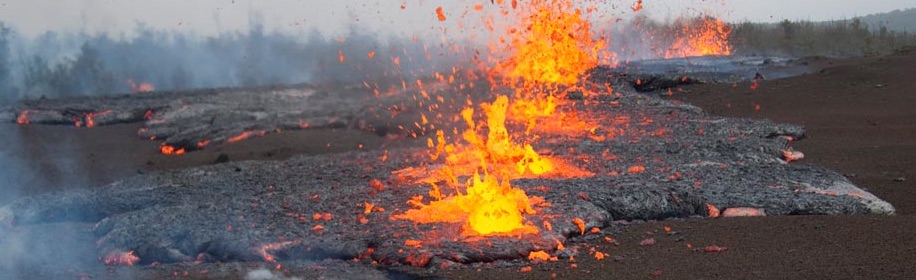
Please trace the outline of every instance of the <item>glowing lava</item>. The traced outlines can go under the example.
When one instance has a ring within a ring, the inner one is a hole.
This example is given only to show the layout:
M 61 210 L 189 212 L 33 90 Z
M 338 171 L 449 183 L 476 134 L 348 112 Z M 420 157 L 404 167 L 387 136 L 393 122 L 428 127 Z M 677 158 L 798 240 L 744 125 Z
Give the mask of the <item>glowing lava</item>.
M 602 52 L 607 46 L 603 40 L 595 39 L 587 14 L 575 5 L 574 1 L 564 0 L 537 0 L 528 3 L 523 9 L 523 15 L 517 23 L 520 28 L 510 28 L 504 36 L 510 38 L 503 51 L 511 54 L 497 65 L 491 73 L 502 76 L 492 80 L 502 80 L 504 86 L 515 88 L 517 98 L 510 107 L 510 119 L 517 122 L 525 123 L 527 127 L 525 135 L 534 132 L 576 134 L 591 130 L 597 126 L 579 120 L 574 113 L 560 112 L 557 107 L 570 102 L 565 97 L 555 98 L 562 94 L 577 90 L 576 85 L 584 73 L 598 65 Z
M 553 170 L 553 165 L 550 160 L 539 156 L 530 145 L 519 145 L 511 141 L 508 131 L 505 127 L 505 119 L 509 101 L 506 96 L 499 96 L 493 104 L 485 104 L 481 106 L 485 111 L 489 133 L 485 139 L 478 135 L 477 128 L 473 120 L 473 109 L 465 109 L 462 113 L 470 128 L 462 135 L 469 145 L 460 147 L 452 144 L 445 144 L 443 133 L 438 133 L 439 143 L 432 157 L 436 160 L 442 152 L 446 153 L 446 167 L 435 174 L 429 182 L 434 186 L 429 195 L 438 200 L 425 204 L 416 200 L 411 201 L 420 209 L 412 209 L 401 215 L 394 216 L 398 219 L 407 219 L 420 223 L 464 223 L 463 235 L 488 235 L 537 233 L 538 229 L 532 225 L 525 224 L 522 215 L 535 213 L 524 191 L 510 186 L 509 181 L 515 175 L 522 175 L 528 173 L 539 175 Z M 455 195 L 445 198 L 436 184 L 442 180 L 451 185 L 457 185 L 459 178 L 456 174 L 470 174 L 474 174 L 464 185 L 467 189 L 463 194 L 456 188 Z M 468 173 L 468 167 L 475 170 Z
M 500 94 L 494 102 L 481 104 L 487 123 L 476 124 L 474 120 L 474 108 L 464 108 L 461 114 L 469 128 L 461 134 L 465 145 L 447 144 L 443 131 L 438 131 L 436 140 L 429 139 L 430 159 L 436 160 L 445 155 L 444 167 L 429 171 L 410 168 L 396 172 L 417 175 L 433 186 L 429 194 L 435 200 L 425 205 L 420 195 L 408 202 L 417 207 L 393 218 L 406 219 L 419 223 L 463 223 L 461 235 L 513 235 L 537 233 L 539 228 L 525 222 L 523 215 L 536 213 L 525 192 L 510 185 L 510 179 L 527 177 L 558 176 L 574 177 L 591 175 L 590 173 L 538 154 L 529 143 L 519 144 L 517 135 L 527 135 L 540 118 L 555 117 L 556 101 L 553 97 L 559 88 L 574 86 L 583 74 L 598 64 L 598 51 L 604 44 L 592 38 L 589 23 L 570 0 L 536 0 L 527 3 L 527 8 L 519 8 L 513 4 L 513 10 L 521 10 L 520 28 L 510 28 L 506 35 L 511 39 L 503 50 L 512 54 L 489 71 L 491 80 L 501 80 L 503 86 L 516 89 L 516 95 L 521 101 L 518 106 L 511 105 L 509 97 Z M 505 124 L 511 106 L 515 121 L 528 125 L 527 133 L 510 133 Z M 446 196 L 439 187 L 442 182 L 454 189 L 454 195 Z M 458 181 L 467 177 L 472 174 L 462 185 Z
M 131 266 L 140 261 L 140 258 L 135 255 L 133 251 L 123 252 L 117 251 L 115 252 L 111 252 L 104 257 L 103 262 L 107 265 L 116 265 Z
M 130 88 L 132 93 L 144 93 L 151 92 L 155 90 L 155 88 L 152 83 L 146 82 L 137 83 L 131 79 L 128 79 L 126 82 Z
M 171 155 L 180 155 L 185 153 L 185 149 L 183 148 L 177 148 L 173 146 L 169 145 L 161 145 L 160 147 L 160 151 L 162 154 Z
M 527 15 L 523 16 L 518 28 L 511 29 L 506 34 L 511 40 L 506 48 L 513 54 L 497 66 L 502 74 L 510 78 L 540 85 L 549 85 L 553 84 L 570 85 L 577 83 L 582 74 L 598 65 L 598 52 L 604 48 L 604 43 L 592 37 L 589 20 L 585 19 L 580 9 L 573 7 L 572 1 L 564 0 L 535 0 L 527 3 Z
M 682 28 L 679 32 L 679 39 L 666 51 L 665 58 L 669 58 L 712 55 L 731 55 L 731 47 L 728 40 L 731 30 L 730 26 L 718 19 L 711 17 L 700 17 L 688 21 L 682 24 Z
M 266 131 L 260 130 L 256 130 L 254 131 L 245 131 L 235 136 L 227 138 L 226 140 L 227 142 L 232 143 L 238 142 L 244 140 L 253 136 L 262 136 L 266 135 Z
M 265 244 L 259 247 L 255 248 L 255 250 L 265 261 L 270 262 L 276 262 L 276 257 L 270 253 L 271 251 L 275 251 L 294 245 L 301 243 L 301 240 L 291 240 L 289 241 L 284 241 L 273 243 Z
M 22 125 L 26 125 L 31 123 L 30 119 L 29 118 L 29 112 L 28 110 L 24 110 L 22 111 L 21 111 L 16 120 L 17 124 Z

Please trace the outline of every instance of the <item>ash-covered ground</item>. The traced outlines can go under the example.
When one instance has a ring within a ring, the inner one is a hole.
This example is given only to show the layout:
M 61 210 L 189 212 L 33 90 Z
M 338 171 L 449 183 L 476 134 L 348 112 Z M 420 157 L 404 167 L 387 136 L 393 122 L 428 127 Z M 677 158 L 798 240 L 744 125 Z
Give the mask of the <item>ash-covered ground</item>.
M 116 276 L 183 270 L 196 266 L 206 267 L 212 275 L 233 275 L 251 262 L 322 275 L 391 276 L 384 268 L 404 265 L 442 267 L 513 265 L 527 261 L 528 252 L 541 250 L 562 258 L 587 253 L 577 250 L 577 241 L 602 237 L 622 225 L 614 221 L 709 217 L 710 204 L 725 213 L 732 209 L 754 209 L 769 215 L 893 214 L 893 206 L 854 186 L 839 173 L 798 162 L 786 163 L 783 152 L 796 140 L 804 138 L 803 127 L 758 120 L 713 117 L 690 105 L 672 103 L 617 84 L 612 95 L 601 85 L 619 77 L 600 69 L 592 74 L 590 91 L 570 93 L 560 110 L 597 125 L 598 129 L 577 134 L 542 133 L 533 145 L 536 150 L 596 174 L 589 177 L 561 179 L 520 179 L 511 182 L 530 196 L 543 197 L 546 203 L 535 205 L 536 214 L 526 215 L 527 222 L 540 228 L 537 234 L 496 237 L 461 237 L 459 225 L 443 224 L 420 225 L 391 217 L 410 209 L 409 198 L 427 194 L 430 187 L 396 175 L 399 169 L 431 166 L 424 146 L 313 156 L 299 156 L 287 160 L 234 162 L 138 175 L 102 187 L 20 198 L 0 209 L 0 220 L 6 227 L 0 234 L 0 243 L 11 248 L 40 248 L 53 250 L 54 232 L 79 231 L 66 242 L 83 246 L 67 253 L 84 256 L 86 267 L 108 261 L 113 268 L 130 262 L 139 266 L 116 269 Z M 409 98 L 405 95 L 380 102 L 353 88 L 340 87 L 320 95 L 315 88 L 293 88 L 278 90 L 139 95 L 105 99 L 50 101 L 18 104 L 4 112 L 5 121 L 15 122 L 21 112 L 28 111 L 31 123 L 68 123 L 68 116 L 112 110 L 111 122 L 141 121 L 149 108 L 160 113 L 145 122 L 155 138 L 193 150 L 191 143 L 205 140 L 223 141 L 245 131 L 299 128 L 300 120 L 313 124 L 332 124 L 335 118 L 366 125 L 338 124 L 350 128 L 393 127 L 390 115 L 376 114 L 365 108 L 391 108 Z M 103 267 L 97 270 L 58 267 L 50 276 L 79 274 L 113 275 Z M 53 260 L 38 262 L 28 259 L 28 249 L 20 249 L 22 265 L 53 266 Z M 573 220 L 584 220 L 584 232 Z M 34 244 L 13 244 L 25 239 Z M 107 122 L 96 117 L 97 126 Z M 565 245 L 558 251 L 557 241 Z

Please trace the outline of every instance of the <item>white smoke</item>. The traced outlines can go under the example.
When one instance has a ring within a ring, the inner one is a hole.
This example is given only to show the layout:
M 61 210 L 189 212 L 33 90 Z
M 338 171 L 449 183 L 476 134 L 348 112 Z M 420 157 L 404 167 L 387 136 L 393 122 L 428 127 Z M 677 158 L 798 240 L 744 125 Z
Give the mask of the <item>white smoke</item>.
M 250 271 L 245 275 L 244 279 L 247 280 L 302 280 L 302 278 L 296 277 L 290 276 L 292 277 L 287 277 L 277 272 L 268 269 L 262 268 L 263 269 L 258 269 Z

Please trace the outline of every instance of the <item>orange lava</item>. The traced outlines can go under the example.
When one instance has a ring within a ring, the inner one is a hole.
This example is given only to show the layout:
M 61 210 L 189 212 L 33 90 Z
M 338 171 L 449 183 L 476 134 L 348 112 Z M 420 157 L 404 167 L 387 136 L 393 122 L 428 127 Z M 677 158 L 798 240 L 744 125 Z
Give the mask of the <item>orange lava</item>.
M 572 221 L 578 228 L 580 231 L 580 235 L 584 235 L 585 233 L 585 229 L 586 225 L 584 221 L 582 219 L 578 218 L 574 218 Z
M 266 244 L 256 248 L 256 252 L 267 262 L 275 262 L 276 258 L 269 251 L 273 251 L 287 247 L 292 245 L 299 244 L 302 240 L 293 240 L 291 241 L 286 241 Z
M 437 17 L 439 21 L 445 21 L 446 19 L 446 17 L 441 6 L 438 6 L 435 10 Z
M 707 203 L 706 202 L 707 211 L 709 217 L 716 218 L 720 217 L 720 210 L 715 206 L 711 204 Z
M 171 155 L 180 155 L 185 153 L 185 149 L 183 148 L 175 148 L 174 146 L 168 145 L 164 145 L 160 146 L 160 151 L 162 154 Z
M 111 252 L 107 254 L 103 261 L 106 265 L 122 265 L 131 266 L 140 261 L 140 258 L 135 255 L 132 250 L 127 252 Z
M 21 111 L 16 120 L 17 124 L 22 125 L 26 125 L 31 123 L 30 119 L 29 118 L 29 112 L 28 110 L 24 110 L 22 111 Z
M 682 28 L 679 32 L 679 37 L 666 52 L 665 58 L 716 55 L 724 56 L 731 55 L 731 46 L 728 39 L 731 32 L 731 27 L 727 24 L 716 18 L 707 16 L 690 20 L 682 24 Z
M 635 12 L 637 12 L 643 9 L 643 5 L 642 0 L 637 0 L 637 2 L 630 8 Z
M 323 220 L 328 221 L 332 219 L 332 214 L 328 213 L 317 213 L 313 214 L 313 220 Z
M 406 246 L 414 247 L 418 247 L 422 246 L 422 241 L 418 240 L 411 240 L 409 239 L 404 241 Z
M 429 193 L 432 202 L 424 203 L 421 195 L 407 202 L 417 208 L 392 217 L 420 223 L 462 223 L 462 236 L 515 235 L 537 233 L 539 228 L 526 222 L 523 215 L 536 213 L 532 202 L 523 190 L 510 186 L 511 179 L 553 176 L 558 177 L 592 176 L 592 173 L 539 154 L 525 141 L 517 142 L 532 131 L 542 119 L 566 120 L 553 122 L 548 126 L 559 128 L 574 127 L 586 131 L 593 128 L 581 124 L 573 114 L 556 114 L 557 101 L 554 96 L 578 83 L 583 74 L 598 64 L 598 53 L 605 45 L 592 37 L 589 22 L 571 0 L 533 0 L 520 6 L 518 1 L 511 1 L 512 12 L 503 9 L 503 15 L 511 16 L 518 10 L 517 28 L 509 28 L 500 43 L 505 43 L 502 49 L 494 47 L 493 53 L 509 53 L 508 57 L 499 61 L 488 73 L 490 81 L 501 81 L 499 85 L 517 90 L 515 103 L 511 103 L 508 96 L 498 95 L 493 103 L 485 103 L 480 106 L 486 121 L 475 122 L 475 109 L 469 105 L 460 114 L 469 127 L 460 136 L 464 143 L 448 143 L 443 131 L 437 131 L 435 139 L 428 139 L 430 159 L 435 161 L 444 158 L 444 164 L 433 168 L 409 168 L 397 171 L 395 175 L 416 178 L 433 186 Z M 506 125 L 509 114 L 514 122 L 528 125 L 526 131 L 509 131 Z M 436 11 L 439 20 L 444 21 L 445 17 L 440 6 Z M 549 207 L 550 203 L 539 203 L 539 207 Z M 444 192 L 439 185 L 450 187 Z
M 596 129 L 599 125 L 589 123 L 578 118 L 575 112 L 565 112 L 557 108 L 572 102 L 564 97 L 574 91 L 585 95 L 585 91 L 576 86 L 585 73 L 599 64 L 599 57 L 606 47 L 604 40 L 597 39 L 588 18 L 589 9 L 581 10 L 573 0 L 537 0 L 523 3 L 522 7 L 518 8 L 519 18 L 515 23 L 516 28 L 509 28 L 503 36 L 506 40 L 499 52 L 510 53 L 507 57 L 496 64 L 490 71 L 490 81 L 501 81 L 501 85 L 515 89 L 516 98 L 510 106 L 510 121 L 526 124 L 526 135 L 539 133 L 573 135 L 579 135 Z
M 473 109 L 465 109 L 462 114 L 470 127 L 463 135 L 469 145 L 459 147 L 453 144 L 445 144 L 444 134 L 440 131 L 438 135 L 439 141 L 432 159 L 437 159 L 441 153 L 445 155 L 447 166 L 434 174 L 439 177 L 430 178 L 433 188 L 429 195 L 437 200 L 427 204 L 417 201 L 411 202 L 421 208 L 409 210 L 396 218 L 407 219 L 420 223 L 444 222 L 449 223 L 465 223 L 463 235 L 485 235 L 515 233 L 536 233 L 538 228 L 524 223 L 523 213 L 532 214 L 534 211 L 524 191 L 509 186 L 510 174 L 542 174 L 552 170 L 553 166 L 549 160 L 540 158 L 530 145 L 519 145 L 512 142 L 504 125 L 508 101 L 507 97 L 500 95 L 495 103 L 482 105 L 486 114 L 489 131 L 487 138 L 480 137 L 473 119 Z M 455 195 L 445 197 L 439 189 L 437 183 L 442 180 L 456 188 Z M 473 177 L 464 183 L 465 193 L 461 193 L 457 188 L 459 179 L 455 171 L 465 174 L 474 173 Z
M 259 130 L 257 131 L 246 131 L 241 133 L 241 134 L 231 137 L 226 140 L 227 142 L 232 143 L 238 142 L 246 139 L 252 136 L 262 136 L 266 134 L 266 132 L 264 131 Z
M 572 0 L 534 0 L 526 3 L 518 27 L 512 29 L 505 35 L 510 38 L 507 50 L 511 50 L 511 55 L 497 66 L 498 73 L 510 78 L 510 82 L 534 83 L 536 85 L 571 85 L 577 83 L 581 75 L 598 65 L 598 52 L 604 48 L 604 43 L 592 37 L 591 23 L 583 16 L 583 11 L 576 7 Z
M 86 128 L 90 128 L 94 127 L 96 123 L 95 124 L 94 116 L 90 113 L 91 114 L 87 114 L 85 118 L 85 126 Z
M 364 202 L 364 214 L 369 214 L 373 212 L 384 212 L 385 210 L 384 208 L 380 207 L 368 202 Z
M 637 173 L 641 173 L 645 171 L 647 169 L 643 166 L 638 165 L 634 166 L 629 167 L 627 171 L 632 174 Z
M 534 261 L 546 261 L 550 260 L 550 255 L 544 251 L 533 251 L 529 253 L 528 258 L 529 260 Z
M 591 133 L 597 129 L 599 125 L 580 119 L 575 111 L 564 112 L 557 108 L 571 102 L 564 98 L 556 98 L 553 93 L 540 97 L 533 94 L 514 101 L 509 109 L 511 113 L 509 116 L 512 121 L 523 123 L 526 125 L 525 135 L 547 134 L 594 137 L 603 141 L 603 140 L 614 137 L 613 134 L 605 135 L 595 135 Z
M 146 82 L 137 83 L 131 79 L 127 79 L 127 83 L 130 87 L 132 93 L 144 93 L 151 92 L 155 90 L 155 88 L 152 83 Z
M 800 160 L 804 158 L 804 154 L 791 148 L 787 148 L 782 150 L 783 159 L 788 163 Z
M 726 247 L 722 247 L 715 245 L 709 245 L 704 248 L 704 251 L 708 253 L 714 253 L 727 251 L 728 248 Z
M 731 208 L 727 208 L 721 213 L 721 217 L 755 217 L 766 216 L 765 210 L 761 208 L 741 207 L 733 207 Z

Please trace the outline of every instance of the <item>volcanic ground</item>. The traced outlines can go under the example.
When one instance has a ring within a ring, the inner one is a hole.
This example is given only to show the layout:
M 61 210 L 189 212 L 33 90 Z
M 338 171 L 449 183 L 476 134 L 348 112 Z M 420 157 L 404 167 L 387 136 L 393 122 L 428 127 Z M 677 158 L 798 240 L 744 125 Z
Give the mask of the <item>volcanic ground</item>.
M 427 195 L 430 187 L 403 175 L 402 170 L 436 168 L 421 140 L 384 150 L 361 150 L 336 154 L 301 156 L 279 161 L 241 161 L 141 174 L 96 188 L 86 188 L 19 198 L 0 209 L 0 221 L 9 227 L 0 233 L 0 242 L 8 243 L 22 236 L 36 236 L 36 242 L 54 239 L 46 232 L 77 231 L 86 238 L 75 238 L 93 254 L 87 261 L 160 267 L 206 263 L 259 262 L 293 265 L 323 261 L 358 272 L 374 266 L 403 266 L 448 267 L 525 264 L 531 251 L 542 251 L 561 258 L 589 254 L 576 247 L 579 241 L 600 238 L 622 226 L 620 221 L 710 217 L 714 208 L 724 215 L 798 215 L 893 214 L 894 207 L 856 186 L 839 173 L 802 162 L 787 161 L 792 142 L 805 138 L 804 127 L 761 120 L 714 117 L 689 104 L 675 103 L 635 91 L 643 80 L 658 81 L 658 85 L 705 81 L 703 77 L 683 80 L 684 72 L 635 74 L 623 79 L 616 69 L 600 68 L 592 72 L 588 87 L 563 95 L 560 111 L 597 126 L 596 130 L 571 133 L 541 133 L 533 145 L 536 150 L 594 174 L 572 178 L 533 178 L 512 180 L 512 185 L 541 200 L 525 221 L 538 227 L 538 234 L 483 237 L 463 237 L 457 224 L 419 224 L 393 217 L 411 208 L 407 201 L 418 195 Z M 447 86 L 431 82 L 424 88 L 416 86 L 377 96 L 362 86 L 227 89 L 64 100 L 38 100 L 11 105 L 0 112 L 0 121 L 15 123 L 74 125 L 146 122 L 137 135 L 189 153 L 216 143 L 242 141 L 249 137 L 289 130 L 339 128 L 365 131 L 365 137 L 408 137 L 425 133 L 420 127 L 410 128 L 419 109 L 410 105 L 410 96 L 424 89 L 441 96 L 454 95 Z M 487 101 L 497 92 L 477 91 L 472 98 Z M 521 124 L 509 124 L 511 130 L 523 130 Z M 732 67 L 721 72 L 736 73 Z

